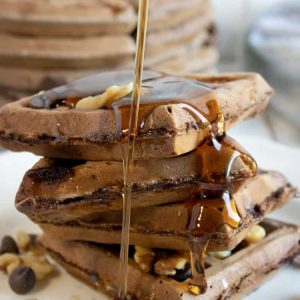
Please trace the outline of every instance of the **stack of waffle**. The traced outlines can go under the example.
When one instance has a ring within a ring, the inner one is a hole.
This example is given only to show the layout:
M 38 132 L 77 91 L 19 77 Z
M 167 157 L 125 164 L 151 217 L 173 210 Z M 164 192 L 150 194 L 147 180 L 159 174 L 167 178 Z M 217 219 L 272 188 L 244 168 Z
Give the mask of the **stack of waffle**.
M 208 288 L 204 295 L 198 296 L 190 294 L 188 284 L 191 273 L 189 253 L 189 235 L 187 228 L 189 217 L 187 206 L 189 197 L 198 192 L 205 175 L 199 167 L 198 146 L 204 138 L 204 129 L 195 122 L 195 116 L 176 103 L 160 103 L 156 101 L 178 95 L 181 100 L 185 99 L 196 109 L 203 109 L 203 99 L 211 97 L 211 91 L 216 96 L 223 111 L 225 123 L 228 129 L 246 118 L 254 117 L 264 110 L 273 91 L 258 74 L 190 75 L 185 78 L 162 76 L 158 73 L 145 72 L 143 81 L 142 114 L 145 97 L 151 98 L 157 104 L 146 110 L 136 145 L 136 160 L 133 171 L 132 216 L 130 230 L 130 250 L 128 284 L 128 292 L 135 299 L 218 299 L 244 295 L 252 291 L 271 273 L 292 260 L 299 252 L 299 232 L 297 226 L 266 220 L 266 215 L 287 202 L 295 191 L 282 174 L 274 171 L 260 171 L 251 175 L 249 164 L 240 160 L 233 164 L 234 174 L 243 174 L 242 183 L 232 193 L 240 219 L 238 228 L 226 223 L 218 224 L 210 239 L 207 251 L 215 253 L 226 250 L 232 251 L 226 259 L 208 256 L 206 260 L 206 269 Z M 85 79 L 7 105 L 0 110 L 0 140 L 2 145 L 14 151 L 29 151 L 45 157 L 26 173 L 16 197 L 16 208 L 41 227 L 44 233 L 41 240 L 51 255 L 71 273 L 112 296 L 118 288 L 119 247 L 121 238 L 123 176 L 122 161 L 122 148 L 118 137 L 118 112 L 125 110 L 120 105 L 117 109 L 81 110 L 65 106 L 89 95 L 101 94 L 110 85 L 123 85 L 132 80 L 133 74 L 126 71 L 104 73 Z M 246 242 L 252 227 L 260 222 L 267 236 L 253 243 Z M 219 209 L 209 211 L 205 223 L 220 213 Z M 210 158 L 210 163 L 219 166 L 215 156 Z M 201 200 L 209 203 L 214 199 Z M 197 90 L 202 89 L 200 98 Z
M 107 0 L 103 1 L 95 0 L 84 1 L 80 0 L 2 0 L 0 4 L 0 83 L 2 98 L 17 98 L 21 95 L 27 95 L 65 83 L 78 77 L 82 77 L 102 70 L 133 66 L 135 52 L 135 34 L 137 23 L 137 1 L 123 0 Z M 148 41 L 145 66 L 162 70 L 183 71 L 201 71 L 210 69 L 216 64 L 217 56 L 214 45 L 215 35 L 211 5 L 208 0 L 187 0 L 183 2 L 179 0 L 166 1 L 162 0 L 152 0 L 150 9 Z

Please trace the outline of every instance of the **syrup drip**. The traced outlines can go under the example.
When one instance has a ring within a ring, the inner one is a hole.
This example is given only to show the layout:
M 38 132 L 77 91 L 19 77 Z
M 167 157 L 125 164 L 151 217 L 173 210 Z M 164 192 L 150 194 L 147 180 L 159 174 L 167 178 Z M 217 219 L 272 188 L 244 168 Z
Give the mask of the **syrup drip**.
M 207 289 L 207 284 L 205 278 L 204 257 L 206 248 L 215 233 L 220 232 L 220 226 L 227 224 L 233 228 L 237 228 L 241 222 L 232 194 L 232 190 L 237 189 L 240 185 L 247 177 L 256 175 L 256 163 L 246 151 L 224 133 L 222 136 L 217 138 L 213 135 L 205 140 L 196 150 L 198 158 L 198 162 L 202 176 L 201 181 L 206 184 L 206 189 L 201 189 L 186 201 L 188 210 L 189 220 L 187 226 L 187 230 L 191 246 L 191 254 L 192 276 L 189 283 L 190 292 L 197 294 L 205 293 Z M 243 173 L 243 164 L 247 167 L 248 171 Z
M 189 288 L 190 292 L 197 295 L 205 293 L 207 289 L 207 284 L 205 274 L 205 261 L 204 257 L 206 248 L 208 244 L 208 240 L 204 238 L 190 235 L 190 246 L 191 260 L 192 276 L 189 282 Z M 201 219 L 201 214 L 200 217 Z

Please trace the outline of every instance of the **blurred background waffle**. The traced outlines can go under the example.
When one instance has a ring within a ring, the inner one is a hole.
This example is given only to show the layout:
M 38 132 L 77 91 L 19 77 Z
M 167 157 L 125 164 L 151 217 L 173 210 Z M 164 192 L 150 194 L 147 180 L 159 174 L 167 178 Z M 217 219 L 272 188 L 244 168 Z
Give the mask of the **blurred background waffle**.
M 125 68 L 133 66 L 135 50 L 135 36 L 137 21 L 137 0 L 91 0 L 87 1 L 75 0 L 0 0 L 0 105 L 8 100 L 13 100 L 25 95 L 65 83 L 76 78 L 95 73 L 105 69 Z M 217 61 L 218 56 L 214 45 L 216 32 L 214 23 L 212 6 L 209 0 L 152 0 L 150 4 L 149 23 L 145 66 L 149 68 L 172 72 L 207 71 L 213 68 Z

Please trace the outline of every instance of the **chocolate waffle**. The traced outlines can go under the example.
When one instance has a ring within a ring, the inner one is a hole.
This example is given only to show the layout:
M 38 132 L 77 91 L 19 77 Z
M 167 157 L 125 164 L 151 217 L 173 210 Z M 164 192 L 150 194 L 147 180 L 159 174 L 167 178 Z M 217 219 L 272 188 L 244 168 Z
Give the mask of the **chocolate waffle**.
M 180 74 L 190 72 L 196 72 L 203 71 L 203 72 L 212 70 L 216 64 L 219 57 L 218 53 L 214 47 L 206 46 L 199 49 L 195 49 L 191 51 L 187 57 L 182 56 L 173 58 L 160 63 L 154 66 L 155 69 L 159 71 L 167 70 L 170 72 Z
M 206 257 L 206 270 L 208 285 L 208 291 L 203 295 L 195 296 L 188 293 L 188 279 L 191 275 L 188 259 L 188 254 L 183 252 L 166 251 L 162 254 L 160 250 L 152 249 L 154 256 L 154 266 L 150 267 L 150 271 L 146 273 L 132 257 L 129 260 L 128 293 L 135 299 L 186 299 L 239 299 L 254 290 L 278 269 L 293 261 L 294 257 L 300 252 L 299 241 L 299 230 L 297 226 L 287 224 L 276 221 L 266 220 L 260 224 L 268 231 L 266 238 L 255 244 L 248 245 L 243 243 L 236 248 L 231 256 L 223 260 L 211 257 Z M 119 264 L 117 248 L 111 246 L 79 241 L 65 242 L 48 235 L 46 231 L 42 239 L 43 245 L 48 249 L 50 254 L 69 272 L 94 287 L 111 295 L 116 292 L 118 285 L 117 277 Z M 161 275 L 162 269 L 157 275 L 159 260 L 163 255 L 165 266 L 168 258 L 176 256 L 184 262 L 179 269 L 173 268 L 175 272 L 168 276 Z
M 58 204 L 54 205 L 52 201 L 49 203 L 33 197 L 29 197 L 22 203 L 16 203 L 18 209 L 39 224 L 41 228 L 54 237 L 63 240 L 76 240 L 79 235 L 81 240 L 107 244 L 120 244 L 122 223 L 122 211 L 110 212 L 110 201 L 106 205 L 108 209 L 101 213 L 101 201 L 93 201 L 83 198 L 81 203 Z M 295 191 L 286 181 L 281 174 L 274 172 L 267 172 L 247 180 L 233 196 L 241 221 L 240 225 L 235 228 L 221 222 L 215 225 L 215 231 L 209 242 L 208 249 L 212 251 L 220 251 L 232 249 L 244 239 L 251 227 L 265 218 L 269 213 L 287 203 L 292 197 Z M 130 244 L 153 248 L 189 250 L 189 239 L 187 231 L 187 226 L 189 219 L 186 201 L 161 205 L 156 205 L 150 202 L 144 208 L 136 208 L 136 202 L 133 203 Z M 208 222 L 212 219 L 217 218 L 216 214 L 223 214 L 211 208 L 203 218 Z M 145 195 L 135 196 L 138 200 L 143 199 Z M 52 207 L 47 209 L 47 205 Z
M 0 81 L 4 88 L 21 95 L 30 95 L 37 91 L 46 90 L 62 85 L 80 78 L 86 77 L 95 74 L 100 71 L 94 68 L 90 69 L 74 69 L 70 68 L 60 69 L 51 69 L 47 70 L 41 69 L 32 69 L 8 66 L 0 66 Z M 211 46 L 201 48 L 190 51 L 188 57 L 175 57 L 164 61 L 152 67 L 159 71 L 167 71 L 180 74 L 190 72 L 197 72 L 201 71 L 205 72 L 214 66 L 218 59 L 218 54 L 215 48 Z M 129 67 L 131 63 L 124 62 L 124 67 Z M 13 100 L 20 99 L 20 95 L 16 99 L 14 95 Z M 120 68 L 120 64 L 114 68 L 116 68 Z M 7 101 L 12 99 L 6 98 Z
M 208 9 L 199 16 L 197 16 L 183 23 L 171 28 L 163 30 L 150 32 L 147 37 L 147 47 L 149 48 L 162 45 L 163 44 L 169 44 L 167 45 L 177 44 L 181 42 L 184 43 L 188 43 L 192 38 L 200 33 L 206 33 L 208 38 L 215 34 L 215 32 L 211 30 L 213 26 L 213 22 L 212 9 Z
M 94 74 L 107 69 L 119 69 L 132 67 L 134 60 L 134 40 L 137 23 L 137 1 L 117 0 L 95 0 L 84 2 L 77 0 L 56 0 L 46 1 L 24 0 L 2 0 L 0 6 L 0 85 L 11 90 L 27 95 L 65 83 L 69 82 L 75 79 Z M 187 0 L 183 2 L 176 0 L 160 0 L 150 2 L 149 23 L 145 66 L 153 69 L 179 73 L 192 71 L 197 72 L 210 72 L 218 58 L 215 46 L 216 35 L 211 4 L 209 0 Z
M 123 155 L 116 139 L 115 114 L 112 109 L 101 109 L 92 112 L 74 109 L 43 109 L 43 104 L 50 106 L 61 100 L 89 96 L 101 92 L 110 85 L 127 83 L 132 80 L 133 74 L 128 71 L 117 71 L 104 73 L 72 83 L 72 84 L 29 97 L 3 107 L 0 111 L 0 145 L 15 151 L 29 151 L 39 155 L 59 158 L 95 160 L 122 160 Z M 197 98 L 191 94 L 197 91 L 209 100 L 212 97 L 217 97 L 220 106 L 224 113 L 226 127 L 230 128 L 244 119 L 256 116 L 265 108 L 272 94 L 271 88 L 259 75 L 252 73 L 243 73 L 216 75 L 189 75 L 185 78 L 170 77 L 154 72 L 145 72 L 144 80 L 156 85 L 158 89 L 154 94 L 146 88 L 147 97 L 156 100 L 165 97 L 188 97 L 190 91 L 190 99 L 195 101 L 193 105 L 197 106 Z M 137 138 L 136 155 L 137 159 L 165 157 L 184 154 L 196 148 L 203 137 L 203 132 L 199 127 L 192 116 L 176 104 L 171 105 L 166 103 L 157 106 L 145 120 L 141 135 Z M 169 87 L 169 92 L 163 84 L 164 80 L 172 83 L 172 80 L 176 82 L 173 87 Z M 35 103 L 37 108 L 30 107 L 30 103 Z M 176 91 L 179 85 L 181 90 Z
M 132 6 L 125 1 L 119 0 L 102 1 L 92 0 L 87 1 L 73 0 L 63 1 L 65 0 L 38 1 L 34 0 L 2 0 L 0 4 L 0 27 L 2 31 L 20 35 L 47 36 L 81 36 L 105 34 L 122 34 L 131 33 L 136 25 L 136 13 Z
M 153 31 L 158 31 L 163 29 L 170 28 L 174 27 L 191 19 L 197 16 L 202 14 L 204 10 L 212 8 L 209 0 L 187 0 L 184 2 L 176 0 L 166 0 L 157 0 L 155 1 L 151 1 L 149 9 L 149 22 L 148 27 L 149 33 Z M 137 8 L 137 0 L 130 0 L 131 3 L 132 1 Z
M 145 65 L 149 68 L 154 68 L 155 70 L 155 65 L 171 59 L 183 57 L 190 58 L 189 53 L 190 54 L 196 49 L 201 49 L 206 46 L 211 39 L 212 38 L 210 33 L 206 31 L 201 31 L 190 37 L 182 37 L 183 40 L 181 41 L 170 43 L 160 43 L 160 44 L 147 47 L 145 61 Z
M 134 55 L 135 47 L 135 42 L 130 36 L 124 35 L 109 35 L 96 37 L 70 38 L 34 38 L 26 36 L 20 36 L 6 35 L 2 34 L 0 37 L 0 64 L 4 66 L 16 67 L 21 65 L 23 67 L 50 69 L 61 68 L 108 68 L 126 63 L 131 60 Z

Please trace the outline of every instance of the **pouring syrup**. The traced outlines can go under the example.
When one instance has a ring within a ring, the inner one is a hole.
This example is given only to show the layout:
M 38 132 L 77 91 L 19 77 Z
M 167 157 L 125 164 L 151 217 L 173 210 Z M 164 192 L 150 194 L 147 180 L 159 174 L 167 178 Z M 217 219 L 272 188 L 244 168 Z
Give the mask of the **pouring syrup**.
M 145 49 L 149 4 L 149 0 L 139 0 L 139 7 L 138 23 L 137 34 L 137 44 L 135 64 L 135 71 L 134 82 L 130 112 L 130 116 L 128 130 L 128 140 L 127 149 L 124 162 L 124 182 L 123 205 L 122 233 L 121 242 L 120 258 L 119 287 L 118 298 L 122 300 L 126 298 L 127 294 L 128 264 L 129 240 L 130 223 L 131 203 L 132 179 L 132 174 L 134 159 L 134 152 L 136 137 L 138 133 L 138 122 L 140 102 L 143 67 Z

